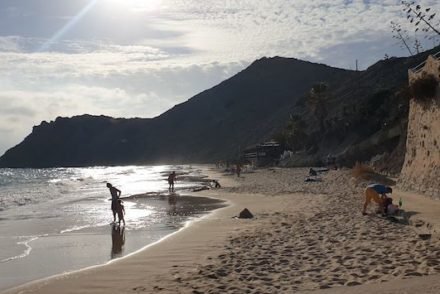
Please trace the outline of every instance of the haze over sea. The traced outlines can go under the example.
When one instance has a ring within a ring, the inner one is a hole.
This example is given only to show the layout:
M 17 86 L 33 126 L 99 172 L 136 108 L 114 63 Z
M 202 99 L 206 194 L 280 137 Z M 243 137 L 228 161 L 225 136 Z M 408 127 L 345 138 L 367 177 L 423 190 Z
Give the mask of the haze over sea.
M 57 274 L 107 262 L 136 251 L 178 230 L 191 221 L 224 204 L 216 199 L 181 195 L 195 187 L 207 183 L 202 168 L 187 166 L 163 166 L 90 167 L 86 168 L 16 169 L 0 169 L 0 291 L 23 283 Z M 126 215 L 126 227 L 121 227 L 110 225 L 113 218 L 110 208 L 110 195 L 106 185 L 108 181 L 122 191 L 121 198 L 130 197 L 124 200 Z M 178 175 L 175 194 L 168 192 L 167 174 L 174 169 Z

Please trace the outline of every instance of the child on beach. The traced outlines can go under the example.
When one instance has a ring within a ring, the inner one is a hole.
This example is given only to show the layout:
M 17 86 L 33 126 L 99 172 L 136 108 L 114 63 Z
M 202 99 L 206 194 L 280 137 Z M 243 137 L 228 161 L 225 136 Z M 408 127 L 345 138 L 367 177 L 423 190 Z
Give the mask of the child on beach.
M 395 215 L 399 215 L 400 211 L 400 209 L 398 205 L 393 204 L 393 200 L 391 197 L 387 197 L 387 195 L 384 200 L 384 207 L 385 213 L 383 214 L 392 216 Z
M 391 203 L 387 207 L 387 215 L 398 215 L 400 214 L 400 210 L 399 206 Z
M 125 218 L 124 220 L 125 210 L 123 203 L 122 205 L 123 201 L 120 199 L 118 199 L 118 204 L 119 204 L 116 211 L 117 211 L 119 223 L 120 226 L 121 220 L 122 220 L 124 227 L 125 225 Z

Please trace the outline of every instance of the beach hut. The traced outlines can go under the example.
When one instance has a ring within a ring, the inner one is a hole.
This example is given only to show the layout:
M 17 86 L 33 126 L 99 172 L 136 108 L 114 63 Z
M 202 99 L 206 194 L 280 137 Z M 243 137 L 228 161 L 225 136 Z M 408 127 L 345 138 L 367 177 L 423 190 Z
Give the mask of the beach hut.
M 282 149 L 279 143 L 275 141 L 269 141 L 258 144 L 250 146 L 243 150 L 241 156 L 242 160 L 250 162 L 253 166 L 270 166 L 278 164 L 280 156 L 282 152 Z

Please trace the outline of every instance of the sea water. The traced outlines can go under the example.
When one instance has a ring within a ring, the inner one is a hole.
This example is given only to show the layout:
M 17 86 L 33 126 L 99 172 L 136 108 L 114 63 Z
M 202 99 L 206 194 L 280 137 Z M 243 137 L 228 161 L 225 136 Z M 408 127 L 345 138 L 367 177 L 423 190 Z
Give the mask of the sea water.
M 224 205 L 221 201 L 209 198 L 185 196 L 186 191 L 207 183 L 202 169 L 190 166 L 162 166 L 91 167 L 85 168 L 19 169 L 0 169 L 0 290 L 9 288 L 37 279 L 94 265 L 105 263 L 113 259 L 125 256 L 178 230 L 191 220 Z M 112 225 L 113 218 L 110 208 L 110 194 L 105 183 L 110 183 L 121 191 L 126 213 L 126 227 Z M 173 170 L 177 171 L 176 193 L 168 193 L 167 174 Z

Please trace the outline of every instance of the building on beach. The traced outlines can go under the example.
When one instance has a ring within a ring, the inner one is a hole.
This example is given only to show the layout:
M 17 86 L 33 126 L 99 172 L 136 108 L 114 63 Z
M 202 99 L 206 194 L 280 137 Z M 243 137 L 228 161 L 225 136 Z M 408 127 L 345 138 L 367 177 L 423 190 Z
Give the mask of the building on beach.
M 279 143 L 274 141 L 269 141 L 258 144 L 250 146 L 243 150 L 241 156 L 242 160 L 250 162 L 254 166 L 270 166 L 278 164 L 281 155 L 283 151 Z

